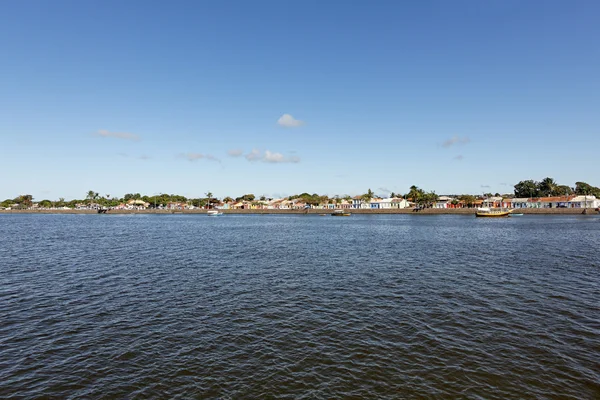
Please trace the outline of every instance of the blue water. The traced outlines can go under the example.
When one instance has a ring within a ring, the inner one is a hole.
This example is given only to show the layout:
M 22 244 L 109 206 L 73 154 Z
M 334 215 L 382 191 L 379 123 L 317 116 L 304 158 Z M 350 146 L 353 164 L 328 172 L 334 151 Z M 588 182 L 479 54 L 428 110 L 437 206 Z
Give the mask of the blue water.
M 0 215 L 0 398 L 335 398 L 551 398 L 600 399 L 600 218 L 596 216 L 527 216 L 505 219 L 477 219 L 471 216 L 354 215 L 345 219 L 307 215 L 227 215 L 215 218 L 196 215 Z

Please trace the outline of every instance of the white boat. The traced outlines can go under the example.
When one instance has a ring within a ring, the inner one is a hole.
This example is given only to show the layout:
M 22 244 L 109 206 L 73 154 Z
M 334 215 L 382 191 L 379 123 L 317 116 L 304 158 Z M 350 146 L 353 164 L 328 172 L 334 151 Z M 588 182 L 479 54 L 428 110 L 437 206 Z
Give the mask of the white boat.
M 216 210 L 209 210 L 208 212 L 207 210 L 207 215 L 210 216 L 218 216 L 223 215 L 223 212 Z
M 351 213 L 347 211 L 343 210 L 334 210 L 333 214 L 332 212 L 331 215 L 332 216 L 351 216 Z

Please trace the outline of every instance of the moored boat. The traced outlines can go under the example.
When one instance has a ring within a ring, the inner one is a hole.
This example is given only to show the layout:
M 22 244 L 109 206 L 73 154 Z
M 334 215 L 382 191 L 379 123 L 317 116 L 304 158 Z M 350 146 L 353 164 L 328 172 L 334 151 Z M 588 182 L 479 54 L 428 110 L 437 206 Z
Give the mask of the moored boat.
M 335 216 L 351 216 L 351 213 L 344 210 L 336 210 L 330 215 Z
M 207 210 L 207 215 L 210 216 L 218 216 L 223 215 L 223 212 L 216 210 L 209 210 L 208 212 Z
M 508 217 L 512 210 L 498 209 L 493 209 L 485 207 L 483 208 L 478 208 L 476 213 L 476 217 L 490 217 L 494 218 Z

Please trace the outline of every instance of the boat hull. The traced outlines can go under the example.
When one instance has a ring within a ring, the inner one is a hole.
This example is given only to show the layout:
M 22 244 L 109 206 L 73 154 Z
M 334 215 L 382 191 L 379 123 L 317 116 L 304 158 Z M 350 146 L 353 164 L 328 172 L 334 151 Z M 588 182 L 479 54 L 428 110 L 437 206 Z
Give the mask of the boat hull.
M 505 211 L 507 212 L 478 212 L 476 213 L 476 217 L 493 218 L 499 218 L 508 217 L 510 213 L 511 212 Z

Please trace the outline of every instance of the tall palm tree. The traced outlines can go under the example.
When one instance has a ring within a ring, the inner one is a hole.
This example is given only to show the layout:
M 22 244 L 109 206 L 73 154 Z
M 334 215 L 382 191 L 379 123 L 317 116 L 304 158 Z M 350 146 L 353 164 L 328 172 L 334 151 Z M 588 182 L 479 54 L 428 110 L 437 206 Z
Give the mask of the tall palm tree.
M 88 191 L 86 198 L 88 201 L 91 206 L 92 201 L 96 200 L 99 196 L 99 193 L 96 192 L 92 190 Z
M 552 195 L 556 194 L 558 186 L 554 180 L 554 179 L 547 177 L 540 182 L 539 187 L 543 195 L 548 196 L 552 196 Z
M 416 186 L 417 185 L 410 186 L 410 190 L 406 197 L 411 199 L 415 203 L 419 203 L 420 199 L 424 196 L 424 191 Z
M 374 191 L 373 193 L 369 187 L 367 193 L 363 194 L 362 197 L 366 202 L 370 202 L 374 197 Z
M 210 202 L 213 195 L 213 193 L 209 191 L 210 192 L 205 193 L 206 197 L 207 197 L 208 209 L 210 209 L 211 202 L 210 204 Z

